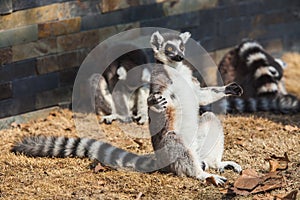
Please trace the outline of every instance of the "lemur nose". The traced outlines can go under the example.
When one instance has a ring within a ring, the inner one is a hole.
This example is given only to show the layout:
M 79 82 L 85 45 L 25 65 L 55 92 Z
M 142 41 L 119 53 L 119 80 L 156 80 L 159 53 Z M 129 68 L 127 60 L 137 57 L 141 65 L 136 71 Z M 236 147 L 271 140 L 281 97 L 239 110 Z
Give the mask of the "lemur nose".
M 179 55 L 179 54 L 175 56 L 171 59 L 178 62 L 183 60 L 184 59 L 183 55 Z
M 180 61 L 184 59 L 183 55 L 176 55 L 178 56 L 178 60 L 180 60 Z

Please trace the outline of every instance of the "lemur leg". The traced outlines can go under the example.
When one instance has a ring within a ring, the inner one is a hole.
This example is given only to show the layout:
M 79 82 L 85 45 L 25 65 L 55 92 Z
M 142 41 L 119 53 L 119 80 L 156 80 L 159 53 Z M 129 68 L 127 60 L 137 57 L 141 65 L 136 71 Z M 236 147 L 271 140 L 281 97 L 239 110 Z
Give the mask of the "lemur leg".
M 181 138 L 177 136 L 175 132 L 169 131 L 164 137 L 161 142 L 163 145 L 163 149 L 160 153 L 156 153 L 159 163 L 160 161 L 163 163 L 170 162 L 169 169 L 174 172 L 175 172 L 180 176 L 185 175 L 196 178 L 200 180 L 205 180 L 210 178 L 213 184 L 217 186 L 222 185 L 228 180 L 224 177 L 213 174 L 208 173 L 203 170 L 197 158 L 196 157 L 195 153 L 188 148 L 190 147 L 186 147 Z
M 134 117 L 138 119 L 138 124 L 143 124 L 147 122 L 148 120 L 148 110 L 147 99 L 149 95 L 149 88 L 146 86 L 142 86 L 142 87 L 138 89 L 137 94 L 137 115 Z
M 95 101 L 95 107 L 97 111 L 97 114 L 101 114 L 101 118 L 100 123 L 104 122 L 109 124 L 110 123 L 117 118 L 115 112 L 115 105 L 111 94 L 108 88 L 108 85 L 104 77 L 100 74 L 93 74 L 90 79 L 90 83 L 91 87 L 94 91 Z
M 112 96 L 108 89 L 108 85 L 104 77 L 100 74 L 93 74 L 89 79 L 89 83 L 91 90 L 91 98 L 94 99 L 96 113 L 102 116 L 105 115 L 112 114 L 115 109 L 113 99 L 112 101 Z M 103 120 L 104 119 L 100 120 L 103 121 Z
M 204 106 L 212 103 L 219 100 L 224 97 L 227 96 L 232 95 L 236 95 L 240 96 L 241 95 L 243 91 L 241 87 L 237 84 L 236 83 L 232 83 L 225 86 L 219 87 L 208 87 L 200 88 L 200 90 L 198 92 L 199 104 L 202 106 Z
M 149 96 L 150 92 L 150 88 L 149 88 L 151 76 L 151 72 L 149 68 L 144 68 L 142 72 L 142 75 L 141 80 L 144 85 L 139 88 L 137 92 L 137 114 L 136 118 L 139 118 L 138 123 L 139 124 L 143 124 L 147 122 L 148 122 L 148 108 L 147 99 Z
M 205 112 L 200 118 L 199 130 L 197 144 L 199 145 L 197 149 L 197 153 L 199 157 L 202 162 L 201 165 L 204 170 L 210 167 L 218 170 L 222 172 L 226 169 L 231 169 L 236 172 L 241 172 L 242 170 L 241 166 L 236 163 L 232 161 L 222 161 L 222 159 L 224 148 L 224 137 L 222 125 L 219 119 L 211 112 Z
M 124 67 L 120 66 L 117 71 L 118 78 L 119 80 L 113 89 L 112 94 L 109 92 L 108 85 L 103 77 L 103 79 L 101 79 L 101 83 L 100 86 L 102 93 L 106 94 L 103 96 L 105 97 L 107 102 L 111 105 L 111 113 L 108 115 L 102 116 L 101 122 L 104 122 L 108 124 L 113 123 L 111 122 L 115 120 L 119 120 L 122 122 L 129 122 L 133 121 L 131 119 L 129 98 L 127 94 L 126 86 L 124 84 L 125 79 L 126 81 L 127 73 Z
M 117 119 L 121 121 L 121 122 L 128 123 L 132 121 L 132 116 L 130 108 L 130 100 L 128 92 L 123 88 L 121 87 L 125 87 L 124 85 L 120 85 L 120 87 L 117 87 L 116 91 L 113 91 L 112 95 L 115 105 L 115 109 L 116 109 L 114 114 L 116 118 Z

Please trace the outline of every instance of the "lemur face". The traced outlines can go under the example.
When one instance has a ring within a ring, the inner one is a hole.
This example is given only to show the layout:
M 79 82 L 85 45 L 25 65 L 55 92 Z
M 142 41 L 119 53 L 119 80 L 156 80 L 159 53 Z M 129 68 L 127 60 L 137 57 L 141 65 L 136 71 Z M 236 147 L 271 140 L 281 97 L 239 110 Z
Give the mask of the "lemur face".
M 184 58 L 185 45 L 190 36 L 191 36 L 189 32 L 182 33 L 178 35 L 176 34 L 168 34 L 170 33 L 165 34 L 161 34 L 157 31 L 157 32 L 153 33 L 151 37 L 150 43 L 155 55 L 155 58 L 165 63 L 173 63 L 180 62 L 185 59 Z
M 258 79 L 262 77 L 267 77 L 271 80 L 275 82 L 279 81 L 282 77 L 283 73 L 283 69 L 284 69 L 286 65 L 283 61 L 279 59 L 275 59 L 265 51 L 261 45 L 254 41 L 249 40 L 251 41 L 246 41 L 241 44 L 238 49 L 239 49 L 239 55 L 241 58 L 245 63 L 248 68 L 249 71 L 253 73 L 255 79 Z
M 271 78 L 275 81 L 280 81 L 283 75 L 283 68 L 281 64 L 276 62 L 278 61 L 276 60 L 271 64 L 266 66 L 262 66 L 256 69 L 254 74 L 254 78 L 257 79 L 261 77 L 262 76 L 267 76 Z
M 163 49 L 164 48 L 165 55 L 171 60 L 177 62 L 179 62 L 183 60 L 184 58 L 184 48 L 185 50 L 184 44 L 180 41 L 171 41 L 173 42 L 168 42 L 164 45 Z

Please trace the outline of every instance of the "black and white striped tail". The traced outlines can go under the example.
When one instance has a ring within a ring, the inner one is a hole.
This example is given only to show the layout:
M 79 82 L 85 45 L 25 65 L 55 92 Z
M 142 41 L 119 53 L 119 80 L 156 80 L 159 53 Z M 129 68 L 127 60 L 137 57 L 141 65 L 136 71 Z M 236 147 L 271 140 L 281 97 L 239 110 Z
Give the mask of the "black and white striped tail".
M 110 144 L 92 139 L 84 138 L 51 137 L 41 136 L 25 137 L 21 142 L 14 145 L 11 151 L 15 153 L 21 153 L 27 156 L 38 157 L 78 157 L 82 158 L 85 157 L 89 158 L 93 160 L 98 160 L 101 164 L 115 168 L 125 168 L 143 172 L 149 172 L 155 170 L 155 160 L 152 156 L 148 155 L 140 155 L 134 154 L 113 146 Z
M 300 112 L 300 101 L 294 96 L 289 94 L 275 97 L 260 97 L 244 99 L 239 97 L 231 97 L 216 103 L 216 104 L 205 106 L 201 106 L 200 111 L 202 114 L 206 111 L 210 111 L 218 113 L 251 113 L 255 112 L 264 111 L 276 113 L 289 114 L 295 114 Z

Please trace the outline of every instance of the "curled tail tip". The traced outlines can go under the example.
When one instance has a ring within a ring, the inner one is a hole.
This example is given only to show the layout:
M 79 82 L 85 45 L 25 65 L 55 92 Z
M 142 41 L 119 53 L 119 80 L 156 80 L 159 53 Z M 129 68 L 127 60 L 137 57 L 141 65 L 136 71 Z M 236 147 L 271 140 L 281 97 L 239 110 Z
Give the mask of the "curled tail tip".
M 15 144 L 11 147 L 10 152 L 16 154 L 20 152 L 18 148 L 17 144 Z
M 10 151 L 11 152 L 15 154 L 23 154 L 27 156 L 33 156 L 29 154 L 29 150 L 28 146 L 30 143 L 31 140 L 32 142 L 32 137 L 26 137 L 22 139 L 23 140 L 15 141 L 15 142 L 11 148 Z
M 11 152 L 15 154 L 19 154 L 23 153 L 25 147 L 24 144 L 25 144 L 28 137 L 25 137 L 21 140 L 14 141 L 13 145 L 11 147 L 10 152 Z

